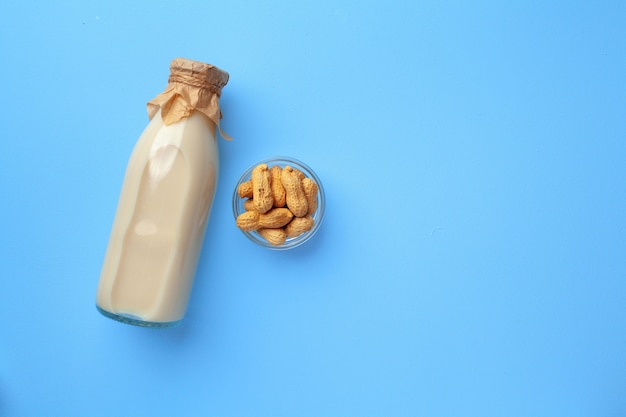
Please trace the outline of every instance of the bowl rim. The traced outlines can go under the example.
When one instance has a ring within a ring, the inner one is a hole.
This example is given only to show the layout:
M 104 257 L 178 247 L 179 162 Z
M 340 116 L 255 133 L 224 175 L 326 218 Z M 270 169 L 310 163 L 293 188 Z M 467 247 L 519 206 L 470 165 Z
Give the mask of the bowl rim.
M 315 171 L 307 164 L 296 158 L 287 156 L 281 155 L 263 159 L 249 166 L 240 176 L 235 185 L 233 194 L 232 203 L 233 214 L 235 219 L 244 212 L 243 207 L 244 198 L 240 198 L 237 191 L 240 184 L 249 180 L 253 169 L 260 164 L 266 163 L 269 167 L 276 165 L 286 166 L 290 165 L 302 170 L 306 176 L 314 180 L 318 186 L 318 206 L 316 211 L 313 215 L 315 222 L 312 229 L 294 238 L 288 238 L 284 244 L 277 246 L 272 245 L 268 242 L 255 231 L 248 232 L 240 230 L 249 240 L 263 247 L 274 250 L 287 250 L 295 248 L 303 244 L 312 238 L 316 233 L 323 222 L 325 210 L 325 191 L 322 183 Z

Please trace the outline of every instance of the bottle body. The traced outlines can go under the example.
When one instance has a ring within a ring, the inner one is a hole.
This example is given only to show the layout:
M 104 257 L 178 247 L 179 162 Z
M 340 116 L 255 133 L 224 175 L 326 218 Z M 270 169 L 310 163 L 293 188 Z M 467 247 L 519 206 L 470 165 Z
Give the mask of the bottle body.
M 165 125 L 159 111 L 151 120 L 137 142 L 129 161 L 122 188 L 98 287 L 96 303 L 99 311 L 106 316 L 127 323 L 152 327 L 168 327 L 178 324 L 185 314 L 217 183 L 219 160 L 215 123 L 199 112 L 193 112 L 190 116 L 170 125 Z

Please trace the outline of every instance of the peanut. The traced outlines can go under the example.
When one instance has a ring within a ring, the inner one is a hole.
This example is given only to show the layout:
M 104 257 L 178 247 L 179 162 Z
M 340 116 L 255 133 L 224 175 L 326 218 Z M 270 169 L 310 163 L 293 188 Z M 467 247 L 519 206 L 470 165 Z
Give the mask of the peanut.
M 314 221 L 312 217 L 309 216 L 305 217 L 297 217 L 293 218 L 289 224 L 285 227 L 285 231 L 287 235 L 287 237 L 291 238 L 296 237 L 309 230 L 313 227 Z
M 247 211 L 254 211 L 255 209 L 253 199 L 249 198 L 250 199 L 245 200 L 243 204 L 244 209 Z
M 243 231 L 252 231 L 258 229 L 258 225 L 260 213 L 253 211 L 246 211 L 238 216 L 236 220 L 237 226 Z
M 237 217 L 236 223 L 239 228 L 244 231 L 251 231 L 263 228 L 281 228 L 290 222 L 293 217 L 292 212 L 286 208 L 275 208 L 263 214 L 253 211 L 246 211 Z
M 299 180 L 302 180 L 307 177 L 305 175 L 303 172 L 296 168 L 292 168 L 294 172 Z
M 279 246 L 285 243 L 287 236 L 286 231 L 282 228 L 263 228 L 256 231 L 271 244 L 275 246 Z
M 276 165 L 270 168 L 271 181 L 271 185 L 270 183 L 274 202 L 274 207 L 284 207 L 286 203 L 286 193 L 281 181 L 281 177 L 282 167 Z
M 273 206 L 273 198 L 270 185 L 271 179 L 267 164 L 260 164 L 252 170 L 252 179 L 253 199 L 256 211 L 260 213 L 264 213 L 270 210 Z
M 248 182 L 241 183 L 238 188 L 238 194 L 240 198 L 252 198 L 253 196 L 252 182 L 250 181 L 246 181 Z
M 315 181 L 310 178 L 304 178 L 301 182 L 307 202 L 308 208 L 307 216 L 312 216 L 316 212 L 318 204 L 317 196 L 319 188 Z
M 282 171 L 281 176 L 281 181 L 285 189 L 286 195 L 286 203 L 288 207 L 296 217 L 302 217 L 306 215 L 308 210 L 307 202 L 302 185 L 297 173 L 293 169 L 291 166 L 285 166 Z
M 293 213 L 287 208 L 274 208 L 266 213 L 261 215 L 259 219 L 259 224 L 260 228 L 278 228 L 282 227 L 286 225 L 290 222 L 293 217 Z

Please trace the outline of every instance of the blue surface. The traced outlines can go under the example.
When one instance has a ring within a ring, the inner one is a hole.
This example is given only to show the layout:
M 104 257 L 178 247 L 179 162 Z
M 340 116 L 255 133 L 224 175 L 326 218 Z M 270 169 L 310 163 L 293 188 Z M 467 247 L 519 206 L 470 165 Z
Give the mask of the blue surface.
M 0 416 L 58 416 L 625 416 L 626 402 L 626 2 L 367 2 L 347 1 L 271 2 L 44 2 L 24 1 L 5 4 L 0 17 L 2 108 L 0 283 Z M 222 143 L 220 180 L 188 314 L 182 327 L 160 331 L 127 326 L 102 317 L 95 310 L 95 292 L 127 157 L 147 121 L 145 103 L 165 87 L 170 59 L 178 56 L 211 62 L 232 75 L 222 97 L 223 127 L 236 140 Z M 242 171 L 255 161 L 281 153 L 308 163 L 323 180 L 328 200 L 325 223 L 314 240 L 291 252 L 274 252 L 254 246 L 234 227 L 230 203 L 233 186 Z

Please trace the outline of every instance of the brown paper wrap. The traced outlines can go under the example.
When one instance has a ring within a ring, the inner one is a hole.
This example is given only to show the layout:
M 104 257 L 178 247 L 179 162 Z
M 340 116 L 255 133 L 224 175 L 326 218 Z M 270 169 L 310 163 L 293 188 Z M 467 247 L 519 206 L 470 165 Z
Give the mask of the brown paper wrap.
M 221 130 L 220 121 L 222 115 L 219 105 L 219 98 L 223 87 L 228 83 L 229 74 L 212 65 L 181 58 L 175 58 L 170 65 L 170 75 L 166 89 L 152 100 L 147 103 L 149 117 L 151 120 L 160 108 L 161 116 L 165 125 L 172 124 L 190 116 L 194 110 L 202 113 L 215 123 L 222 137 L 230 141 L 232 139 Z

